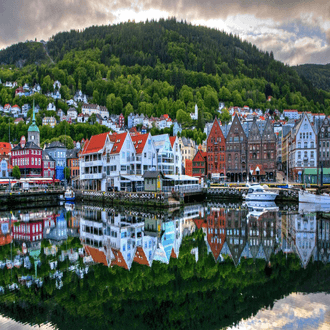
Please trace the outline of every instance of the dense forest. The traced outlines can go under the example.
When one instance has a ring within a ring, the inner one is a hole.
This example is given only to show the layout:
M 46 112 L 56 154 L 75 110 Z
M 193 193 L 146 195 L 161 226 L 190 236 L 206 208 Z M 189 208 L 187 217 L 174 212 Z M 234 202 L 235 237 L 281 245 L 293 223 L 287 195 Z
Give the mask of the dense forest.
M 93 26 L 82 31 L 63 32 L 53 36 L 47 44 L 47 50 L 54 63 L 50 62 L 47 56 L 45 62 L 37 65 L 30 64 L 38 61 L 36 55 L 28 53 L 24 68 L 4 66 L 0 73 L 1 81 L 17 81 L 20 86 L 24 83 L 41 85 L 43 93 L 53 90 L 53 82 L 58 79 L 62 84 L 60 91 L 63 99 L 70 99 L 78 89 L 89 95 L 89 102 L 107 106 L 111 113 L 128 115 L 132 111 L 150 116 L 159 116 L 166 113 L 186 126 L 194 125 L 189 114 L 197 103 L 200 113 L 198 127 L 202 128 L 206 121 L 211 121 L 217 114 L 219 102 L 225 102 L 225 106 L 246 106 L 262 109 L 297 109 L 302 111 L 323 112 L 330 114 L 330 93 L 316 88 L 305 78 L 301 78 L 295 70 L 274 59 L 272 53 L 262 52 L 250 43 L 241 41 L 238 37 L 212 29 L 173 20 L 148 21 L 143 23 L 124 23 L 108 26 Z M 20 105 L 25 102 L 32 103 L 32 97 L 15 97 L 15 91 L 0 87 L 0 104 L 13 103 Z M 1 62 L 9 63 L 17 44 L 0 53 Z M 44 95 L 40 95 L 38 102 L 44 110 L 49 99 Z M 25 43 L 20 47 L 28 47 L 29 43 Z M 66 104 L 62 102 L 65 111 Z
M 325 65 L 309 64 L 303 64 L 305 65 L 301 65 L 293 67 L 294 70 L 301 76 L 302 76 L 311 81 L 314 87 L 328 91 L 330 91 L 330 64 Z
M 28 42 L 24 43 L 19 43 L 0 51 L 0 65 L 10 64 L 14 64 L 20 67 L 24 65 L 33 64 L 38 64 L 47 61 L 47 56 L 42 44 L 38 42 Z

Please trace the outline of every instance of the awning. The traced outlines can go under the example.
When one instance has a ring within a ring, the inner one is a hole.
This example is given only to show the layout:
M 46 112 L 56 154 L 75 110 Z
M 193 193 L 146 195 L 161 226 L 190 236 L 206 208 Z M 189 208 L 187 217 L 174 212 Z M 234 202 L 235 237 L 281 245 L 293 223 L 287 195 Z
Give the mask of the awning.
M 317 173 L 317 169 L 315 168 L 307 168 L 305 169 L 304 170 L 304 175 L 316 175 Z M 326 175 L 330 174 L 330 168 L 323 168 L 323 174 Z M 319 174 L 321 174 L 321 168 L 319 168 Z
M 200 179 L 191 176 L 185 175 L 164 175 L 166 180 L 167 179 L 168 179 L 176 181 L 194 181 L 198 182 L 199 180 Z
M 134 182 L 142 182 L 144 181 L 143 177 L 134 175 L 121 175 L 121 177 L 129 181 Z

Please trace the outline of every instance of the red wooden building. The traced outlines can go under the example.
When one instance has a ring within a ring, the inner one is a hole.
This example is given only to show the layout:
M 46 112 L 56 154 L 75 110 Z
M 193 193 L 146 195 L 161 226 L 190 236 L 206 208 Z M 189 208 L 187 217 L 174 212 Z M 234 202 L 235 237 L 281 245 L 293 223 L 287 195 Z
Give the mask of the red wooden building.
M 209 178 L 225 178 L 226 168 L 226 140 L 222 131 L 219 121 L 215 119 L 213 124 L 209 135 L 207 141 L 207 171 Z
M 22 177 L 42 177 L 42 149 L 33 142 L 26 142 L 25 136 L 22 136 L 19 144 L 12 149 L 11 156 L 12 166 L 18 166 L 20 170 Z
M 206 159 L 207 157 L 207 153 L 205 153 L 200 150 L 198 150 L 192 161 L 192 176 L 195 177 L 200 177 L 198 178 L 206 177 L 207 173 L 207 163 Z
M 189 159 L 185 159 L 185 175 L 192 176 L 193 176 L 192 167 L 192 160 Z

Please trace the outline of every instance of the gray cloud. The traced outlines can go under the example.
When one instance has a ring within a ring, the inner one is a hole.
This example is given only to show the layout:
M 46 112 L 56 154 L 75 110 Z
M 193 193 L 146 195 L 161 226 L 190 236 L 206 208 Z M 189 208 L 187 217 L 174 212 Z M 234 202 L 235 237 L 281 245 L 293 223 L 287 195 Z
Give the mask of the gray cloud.
M 256 44 L 261 49 L 274 52 L 275 58 L 290 64 L 310 62 L 323 63 L 329 62 L 330 26 L 330 3 L 325 0 L 291 0 L 287 1 L 279 0 L 255 0 L 251 2 L 243 0 L 236 0 L 231 2 L 224 0 L 138 0 L 132 2 L 128 0 L 23 0 L 11 1 L 7 0 L 0 3 L 0 47 L 35 38 L 47 40 L 50 36 L 58 32 L 73 29 L 81 29 L 93 25 L 99 25 L 112 23 L 121 19 L 123 10 L 130 9 L 136 16 L 129 18 L 139 20 L 140 15 L 144 14 L 149 10 L 161 10 L 169 16 L 175 16 L 179 19 L 185 19 L 192 22 L 202 20 L 207 24 L 209 20 L 219 20 L 219 26 L 226 26 L 225 31 L 237 34 L 242 38 Z M 248 19 L 244 19 L 243 15 L 248 16 Z
M 39 39 L 43 38 L 47 39 L 53 34 L 65 30 L 82 28 L 87 26 L 106 23 L 111 21 L 115 18 L 113 14 L 104 10 L 105 0 L 98 1 L 80 0 L 67 0 L 63 1 L 51 0 L 34 0 L 30 1 L 20 0 L 18 1 L 7 1 L 0 6 L 0 20 L 1 24 L 0 35 L 0 46 L 23 41 L 28 38 L 31 39 L 35 37 Z

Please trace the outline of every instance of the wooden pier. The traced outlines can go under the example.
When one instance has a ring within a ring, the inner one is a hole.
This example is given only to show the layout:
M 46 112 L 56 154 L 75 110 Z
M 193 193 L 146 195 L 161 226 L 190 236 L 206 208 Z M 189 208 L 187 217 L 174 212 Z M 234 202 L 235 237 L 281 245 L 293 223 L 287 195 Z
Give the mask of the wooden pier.
M 64 188 L 59 188 L 57 189 L 45 189 L 31 190 L 26 192 L 18 191 L 11 191 L 13 192 L 6 191 L 0 193 L 0 210 L 5 210 L 9 208 L 12 209 L 20 208 L 23 206 L 27 206 L 30 204 L 43 203 L 46 205 L 53 205 L 58 204 L 60 199 L 60 195 L 64 195 Z
M 243 195 L 247 193 L 248 187 L 242 187 L 240 186 L 234 187 L 212 187 L 207 189 L 207 196 L 209 197 L 220 198 L 228 200 L 243 200 Z M 297 189 L 283 188 L 279 189 L 271 188 L 270 191 L 278 191 L 279 193 L 275 201 L 278 202 L 299 202 L 299 194 Z

